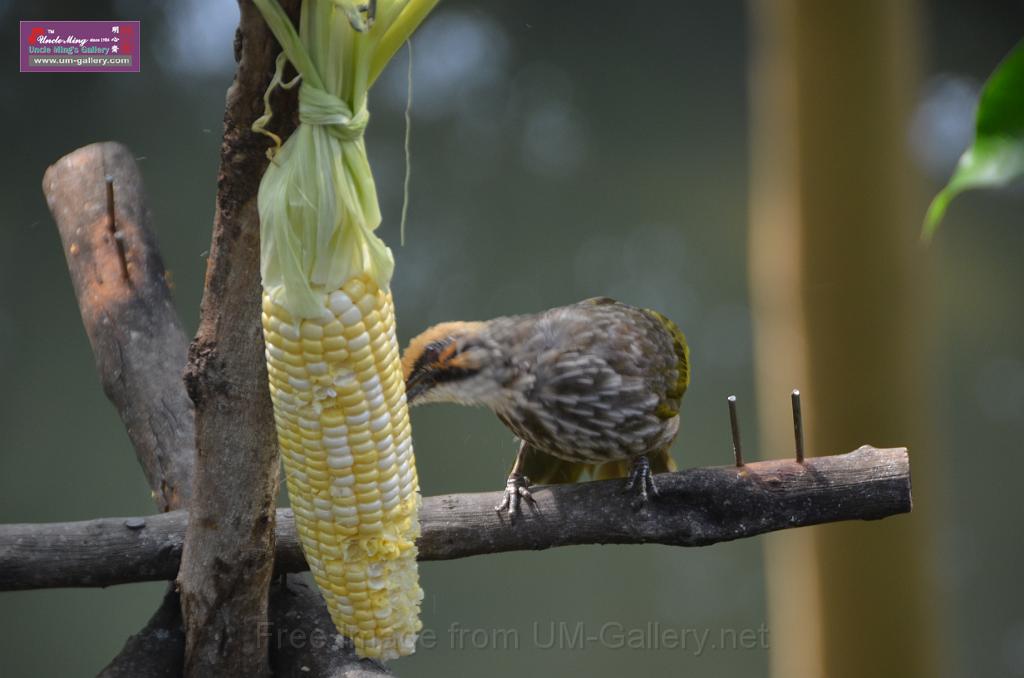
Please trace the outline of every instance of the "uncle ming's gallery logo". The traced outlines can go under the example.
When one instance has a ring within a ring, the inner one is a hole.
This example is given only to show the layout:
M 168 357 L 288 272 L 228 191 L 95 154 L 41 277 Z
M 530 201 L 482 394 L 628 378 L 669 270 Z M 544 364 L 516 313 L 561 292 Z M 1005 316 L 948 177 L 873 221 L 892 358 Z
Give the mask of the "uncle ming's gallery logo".
M 140 21 L 21 21 L 21 68 L 21 72 L 140 72 L 139 43 Z

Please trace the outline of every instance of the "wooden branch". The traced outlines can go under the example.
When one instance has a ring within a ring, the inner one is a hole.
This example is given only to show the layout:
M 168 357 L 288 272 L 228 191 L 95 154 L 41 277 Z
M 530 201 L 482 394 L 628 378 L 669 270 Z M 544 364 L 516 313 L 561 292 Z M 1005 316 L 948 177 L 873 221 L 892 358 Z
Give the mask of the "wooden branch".
M 744 466 L 705 467 L 656 476 L 660 496 L 641 511 L 632 510 L 621 480 L 550 486 L 532 492 L 537 504 L 525 509 L 524 519 L 509 526 L 493 508 L 501 493 L 451 495 L 425 500 L 419 549 L 432 561 L 489 553 L 585 544 L 628 544 L 655 543 L 679 546 L 704 546 L 783 529 L 846 520 L 871 520 L 911 511 L 909 456 L 905 448 L 881 449 L 865 446 L 847 454 L 807 459 L 803 465 L 785 459 L 751 463 Z
M 87 146 L 59 160 L 44 176 L 44 190 L 62 236 L 69 268 L 105 391 L 119 410 L 161 511 L 185 506 L 191 496 L 196 437 L 192 402 L 180 378 L 186 361 L 186 342 L 171 301 L 144 200 L 141 177 L 130 152 L 118 143 Z M 226 393 L 244 402 L 246 390 L 266 394 L 262 363 L 258 324 L 242 323 L 234 335 L 229 331 L 237 317 L 254 317 L 250 307 L 236 305 L 258 278 L 255 194 L 265 161 L 266 142 L 247 131 L 258 113 L 277 49 L 250 1 L 241 1 L 241 25 L 235 41 L 238 77 L 228 96 L 214 244 L 206 286 L 220 293 L 204 295 L 204 320 L 215 314 L 226 331 L 201 332 L 191 360 L 192 392 L 213 410 L 225 403 L 219 398 Z M 230 656 L 220 657 L 207 650 L 219 643 L 216 625 L 245 627 L 250 618 L 231 616 L 253 608 L 265 613 L 266 582 L 243 571 L 235 573 L 235 587 L 223 572 L 234 567 L 214 555 L 210 578 L 216 591 L 249 595 L 209 626 L 199 614 L 194 619 L 198 632 L 189 669 L 191 675 L 251 675 L 250 664 L 266 665 L 266 649 L 258 641 L 225 644 Z M 369 669 L 344 650 L 318 595 L 275 596 L 271 620 L 279 628 L 297 623 L 331 627 L 331 645 L 323 649 L 312 645 L 273 654 L 274 675 L 308 675 L 301 667 L 313 667 L 320 676 L 370 675 Z M 170 593 L 147 625 L 100 674 L 109 677 L 182 675 L 185 643 L 178 596 Z M 276 488 L 276 453 L 271 441 L 266 467 L 255 472 L 260 516 L 269 516 Z M 290 131 L 295 106 L 293 94 L 274 101 L 283 137 Z M 247 374 L 219 358 L 225 355 L 243 360 L 245 346 L 258 346 L 250 364 L 257 367 Z M 258 543 L 261 531 L 267 554 L 272 553 L 272 525 L 258 519 L 252 537 Z M 247 531 L 248 507 L 241 507 L 230 529 Z M 202 438 L 218 449 L 216 416 Z M 273 437 L 266 424 L 253 427 L 253 442 Z M 249 486 L 243 477 L 236 488 L 222 487 L 220 492 L 245 491 Z M 297 14 L 299 0 L 286 0 L 285 9 Z M 240 439 L 226 435 L 223 441 L 237 447 Z M 205 502 L 207 517 L 220 513 Z M 181 559 L 181 537 L 173 558 Z M 218 420 L 231 421 L 230 411 Z M 247 654 L 249 663 L 234 660 Z M 381 668 L 372 675 L 390 675 Z
M 266 653 L 250 630 L 267 620 L 267 588 L 273 568 L 274 540 L 274 512 L 278 483 L 278 451 L 266 375 L 260 319 L 259 229 L 256 196 L 267 161 L 268 139 L 251 131 L 252 122 L 263 112 L 262 95 L 270 80 L 279 48 L 251 0 L 240 0 L 240 24 L 236 36 L 237 76 L 227 95 L 215 217 L 198 333 L 190 348 L 186 384 L 196 408 L 197 469 L 179 580 L 186 633 L 185 676 L 264 676 L 270 671 Z M 279 120 L 291 120 L 285 100 L 274 104 Z M 286 11 L 297 12 L 298 0 L 282 3 Z
M 71 278 L 104 391 L 118 410 L 161 511 L 183 507 L 190 496 L 194 433 L 192 407 L 181 382 L 186 360 L 186 340 L 175 311 L 146 206 L 140 172 L 129 150 L 120 144 L 111 142 L 88 145 L 58 160 L 44 174 L 43 189 L 62 239 Z
M 130 152 L 120 144 L 106 143 L 81 148 L 55 163 L 44 177 L 44 190 L 61 234 L 72 279 L 104 389 L 120 412 L 161 511 L 185 506 L 191 495 L 195 453 L 195 428 L 192 403 L 181 379 L 186 362 L 186 341 L 173 307 L 144 199 L 140 174 Z M 168 595 L 145 629 L 129 639 L 122 651 L 102 672 L 103 676 L 158 676 L 182 674 L 184 640 L 178 595 Z M 273 43 L 249 3 L 243 3 L 243 20 L 236 41 L 236 55 L 252 54 L 253 64 L 229 95 L 226 128 L 232 130 L 232 119 L 256 110 L 265 84 L 259 74 L 272 71 Z M 221 173 L 221 188 L 236 186 L 248 176 L 239 158 L 262 164 L 267 143 L 244 133 L 248 123 L 234 126 L 235 155 L 224 154 L 226 165 L 236 165 L 236 182 Z M 275 674 L 298 675 L 301 666 L 346 667 L 343 652 L 320 652 L 310 646 L 305 652 L 279 653 L 274 663 Z M 273 619 L 318 619 L 326 613 L 318 596 L 298 596 L 278 601 L 290 607 L 273 610 Z M 218 193 L 228 206 L 218 212 L 229 216 L 239 194 L 255 194 L 261 167 L 242 189 Z M 286 133 L 295 103 L 285 100 L 275 102 Z M 253 204 L 237 208 L 254 214 Z M 284 5 L 296 10 L 299 2 L 292 0 Z M 180 560 L 180 538 L 174 558 Z M 246 31 L 251 49 L 244 50 Z M 230 293 L 220 303 L 233 303 Z M 341 671 L 322 675 L 348 675 Z M 263 365 L 258 356 L 252 364 Z M 249 271 L 257 270 L 253 260 Z
M 187 344 L 171 302 L 143 194 L 141 176 L 130 151 L 118 143 L 101 143 L 75 150 L 53 165 L 44 178 L 44 189 L 59 227 L 84 322 L 94 350 L 100 378 L 127 427 L 160 510 L 183 507 L 190 495 L 195 456 L 193 410 L 182 379 Z M 104 678 L 181 676 L 185 645 L 178 594 L 171 591 L 148 623 L 99 674 Z M 306 646 L 272 656 L 274 675 L 300 675 L 302 666 L 322 667 L 321 675 L 342 675 L 361 666 L 353 656 L 340 650 L 343 640 L 335 634 L 327 647 Z M 326 610 L 319 596 L 276 596 L 271 600 L 271 620 L 277 629 L 326 618 Z M 164 544 L 155 545 L 158 551 L 180 562 L 183 537 L 180 533 L 169 552 Z M 136 531 L 145 519 L 128 519 L 117 524 L 124 529 Z M 107 176 L 113 191 L 114 218 L 108 214 Z M 143 577 L 167 580 L 175 575 L 149 571 Z M 98 199 L 102 198 L 102 214 L 95 217 Z M 89 585 L 105 585 L 100 578 Z
M 249 628 L 258 643 L 269 656 L 272 673 L 276 678 L 304 678 L 311 675 L 323 678 L 367 678 L 392 675 L 379 664 L 356 656 L 352 644 L 338 634 L 318 592 L 303 581 L 293 579 L 285 585 L 275 585 L 270 589 L 270 621 L 266 626 Z M 146 627 L 129 639 L 121 653 L 98 674 L 98 678 L 180 678 L 183 670 L 185 639 L 182 623 L 179 597 L 172 589 Z
M 43 189 L 60 232 L 73 285 L 104 389 L 120 414 L 160 510 L 180 509 L 190 499 L 195 456 L 193 407 L 182 382 L 188 345 L 172 302 L 144 194 L 141 174 L 131 152 L 121 144 L 109 142 L 85 146 L 61 158 L 44 174 Z M 130 637 L 122 650 L 99 675 L 109 678 L 124 676 L 180 676 L 184 646 L 177 593 L 169 592 L 158 610 L 139 634 Z
M 360 659 L 355 655 L 352 643 L 338 634 L 319 592 L 304 581 L 286 577 L 287 585 L 273 584 L 270 591 L 270 624 L 264 629 L 257 630 L 261 643 L 269 649 L 271 667 L 274 678 L 305 678 L 312 676 L 327 678 L 375 678 L 392 675 L 380 664 L 368 659 Z
M 538 487 L 532 493 L 537 502 L 512 524 L 493 509 L 501 493 L 458 494 L 424 498 L 421 514 L 422 532 L 419 544 L 420 560 L 444 560 L 491 553 L 584 544 L 628 544 L 655 543 L 682 546 L 702 546 L 783 529 L 845 520 L 876 519 L 911 511 L 909 459 L 905 448 L 881 449 L 866 446 L 848 454 L 807 459 L 804 465 L 789 460 L 757 462 L 742 466 L 699 468 L 656 476 L 661 496 L 640 512 L 632 510 L 619 480 Z M 0 525 L 0 590 L 79 586 L 99 586 L 173 578 L 178 568 L 186 522 L 185 511 L 139 518 L 110 518 L 72 523 Z M 277 510 L 277 572 L 296 572 L 306 569 L 289 509 Z
M 183 669 L 184 647 L 184 634 L 181 620 L 179 595 L 172 588 L 165 596 L 158 610 L 142 630 L 129 638 L 121 652 L 98 674 L 97 678 L 180 678 Z

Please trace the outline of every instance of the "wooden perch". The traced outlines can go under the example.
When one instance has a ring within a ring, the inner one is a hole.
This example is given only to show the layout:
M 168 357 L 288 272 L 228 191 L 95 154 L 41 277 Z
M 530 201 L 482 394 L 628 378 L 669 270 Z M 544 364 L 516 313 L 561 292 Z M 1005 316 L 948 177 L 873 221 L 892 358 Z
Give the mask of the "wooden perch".
M 278 487 L 278 449 L 266 372 L 260 317 L 261 301 L 257 191 L 267 162 L 268 139 L 251 131 L 251 125 L 263 112 L 262 95 L 271 78 L 279 47 L 252 1 L 242 0 L 235 49 L 237 65 L 236 77 L 227 94 L 215 216 L 198 332 L 190 348 L 186 384 L 196 408 L 197 463 L 188 530 L 178 579 L 186 634 L 185 676 L 263 676 L 270 672 L 266 652 L 250 629 L 267 620 L 267 590 L 273 566 L 274 510 Z M 294 92 L 288 101 L 275 100 L 275 111 L 287 126 L 294 110 Z M 297 0 L 281 3 L 285 10 L 295 14 L 299 4 Z
M 119 412 L 160 510 L 180 509 L 189 498 L 191 487 L 191 453 L 194 437 L 192 405 L 180 383 L 185 364 L 187 342 L 174 309 L 145 201 L 141 174 L 129 150 L 120 144 L 110 142 L 88 145 L 62 158 L 44 173 L 43 190 L 59 230 L 85 329 L 91 344 L 104 390 Z
M 787 460 L 755 462 L 742 466 L 699 468 L 656 476 L 661 495 L 642 511 L 633 510 L 619 480 L 539 487 L 532 492 L 536 501 L 512 524 L 492 507 L 502 498 L 499 492 L 425 497 L 421 515 L 423 533 L 419 542 L 420 560 L 442 560 L 515 550 L 532 550 L 571 545 L 655 543 L 682 546 L 701 546 L 789 528 L 846 520 L 875 519 L 911 511 L 909 460 L 905 448 L 881 449 L 866 446 L 848 454 L 807 459 L 803 465 Z M 109 518 L 71 523 L 0 525 L 0 590 L 58 587 L 106 586 L 137 581 L 173 579 L 178 569 L 186 521 L 184 511 L 141 518 Z M 277 510 L 277 572 L 297 572 L 307 568 L 296 537 L 291 510 Z
M 425 560 L 444 560 L 480 554 L 584 544 L 628 544 L 655 543 L 679 546 L 703 546 L 778 530 L 844 520 L 875 519 L 911 511 L 909 458 L 905 448 L 881 449 L 865 446 L 847 454 L 807 459 L 803 465 L 785 459 L 751 463 L 739 468 L 732 466 L 698 468 L 656 476 L 660 496 L 639 512 L 631 509 L 631 497 L 623 493 L 623 481 L 615 480 L 551 486 L 533 490 L 535 505 L 525 505 L 523 517 L 511 525 L 493 509 L 502 493 L 448 495 L 425 499 L 421 517 L 424 532 L 418 544 Z
M 195 456 L 194 408 L 182 381 L 187 343 L 174 310 L 143 194 L 141 176 L 130 152 L 118 143 L 103 143 L 82 148 L 57 161 L 44 176 L 43 188 L 63 240 L 71 277 L 104 389 L 119 411 L 160 510 L 176 509 L 190 504 Z M 218 197 L 218 235 L 230 240 L 243 233 L 242 247 L 217 249 L 247 252 L 244 256 L 223 256 L 217 268 L 221 283 L 241 282 L 216 302 L 233 308 L 234 294 L 251 293 L 259 270 L 254 255 L 255 193 L 260 173 L 249 175 L 247 167 L 265 163 L 266 141 L 248 133 L 248 118 L 254 118 L 276 54 L 275 43 L 249 0 L 243 0 L 235 55 L 246 63 L 229 95 L 225 127 L 227 133 Z M 183 625 L 178 595 L 170 592 L 152 619 L 100 673 L 106 678 L 182 675 L 184 663 Z M 320 676 L 367 676 L 367 668 L 332 629 L 327 650 L 310 645 L 270 654 L 275 676 L 309 675 L 301 667 L 313 667 Z M 326 611 L 318 596 L 272 596 L 270 618 L 273 624 L 324 622 Z M 216 386 L 214 395 L 203 400 L 205 407 L 218 408 L 224 397 L 236 396 L 229 369 L 204 380 L 202 369 L 217 370 L 223 366 L 215 359 L 202 365 L 193 384 Z M 228 656 L 215 658 L 216 667 L 196 661 L 192 673 L 221 676 L 251 675 L 245 662 L 232 662 Z M 252 344 L 256 379 L 264 371 L 258 324 L 237 327 L 243 345 Z M 255 602 L 266 613 L 266 581 L 244 580 L 235 591 L 252 591 L 232 613 Z M 238 563 L 214 559 L 215 568 L 203 577 L 223 583 Z M 243 647 L 251 663 L 266 666 L 267 648 L 251 642 Z M 295 101 L 275 102 L 286 133 Z M 253 475 L 265 478 L 276 476 L 276 453 L 271 445 L 266 468 Z M 244 503 L 250 491 L 240 482 L 227 501 Z M 250 531 L 249 515 L 244 511 L 231 529 Z M 195 647 L 210 647 L 219 641 L 213 630 Z M 273 429 L 267 405 L 266 420 L 256 428 L 265 436 Z M 260 506 L 273 506 L 273 492 L 265 492 Z M 248 272 L 228 280 L 232 264 Z M 216 623 L 230 625 L 243 617 L 223 616 Z M 288 0 L 281 5 L 295 14 L 298 0 Z M 269 537 L 264 539 L 268 555 L 273 547 Z M 206 352 L 203 357 L 217 358 L 217 350 Z M 238 423 L 221 417 L 224 427 Z M 243 380 L 241 390 L 256 388 Z M 238 654 L 235 643 L 225 648 Z M 239 441 L 227 435 L 229 445 Z M 375 675 L 390 675 L 377 668 Z M 264 525 L 264 536 L 272 527 Z

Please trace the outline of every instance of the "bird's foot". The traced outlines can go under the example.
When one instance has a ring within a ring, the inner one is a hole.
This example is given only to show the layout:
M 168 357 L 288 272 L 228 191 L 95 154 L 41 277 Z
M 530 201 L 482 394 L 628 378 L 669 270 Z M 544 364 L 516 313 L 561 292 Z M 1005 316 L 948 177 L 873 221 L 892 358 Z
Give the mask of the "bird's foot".
M 522 499 L 532 503 L 534 501 L 532 495 L 529 490 L 530 482 L 528 478 L 520 473 L 514 472 L 509 475 L 507 480 L 501 503 L 494 507 L 495 511 L 500 513 L 506 510 L 510 520 L 514 520 L 516 516 L 520 514 L 520 500 Z
M 636 495 L 633 502 L 633 506 L 638 509 L 646 505 L 650 497 L 656 497 L 660 495 L 653 478 L 649 461 L 646 456 L 638 456 L 634 460 L 623 492 L 635 491 Z

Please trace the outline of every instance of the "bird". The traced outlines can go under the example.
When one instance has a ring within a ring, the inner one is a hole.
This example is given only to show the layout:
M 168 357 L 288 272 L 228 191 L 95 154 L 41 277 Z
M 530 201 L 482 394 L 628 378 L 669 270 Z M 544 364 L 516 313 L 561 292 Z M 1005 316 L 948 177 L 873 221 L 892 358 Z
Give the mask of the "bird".
M 534 314 L 499 317 L 488 321 L 451 321 L 434 325 L 412 339 L 401 357 L 409 406 L 443 402 L 490 408 L 521 442 L 496 512 L 507 511 L 511 520 L 520 513 L 520 499 L 532 502 L 531 483 L 575 482 L 587 471 L 596 479 L 626 477 L 625 491 L 635 491 L 634 506 L 642 506 L 659 493 L 652 474 L 676 470 L 669 448 L 678 434 L 681 402 L 690 381 L 690 357 L 685 335 L 673 321 L 657 311 L 632 306 L 607 297 L 597 297 Z

